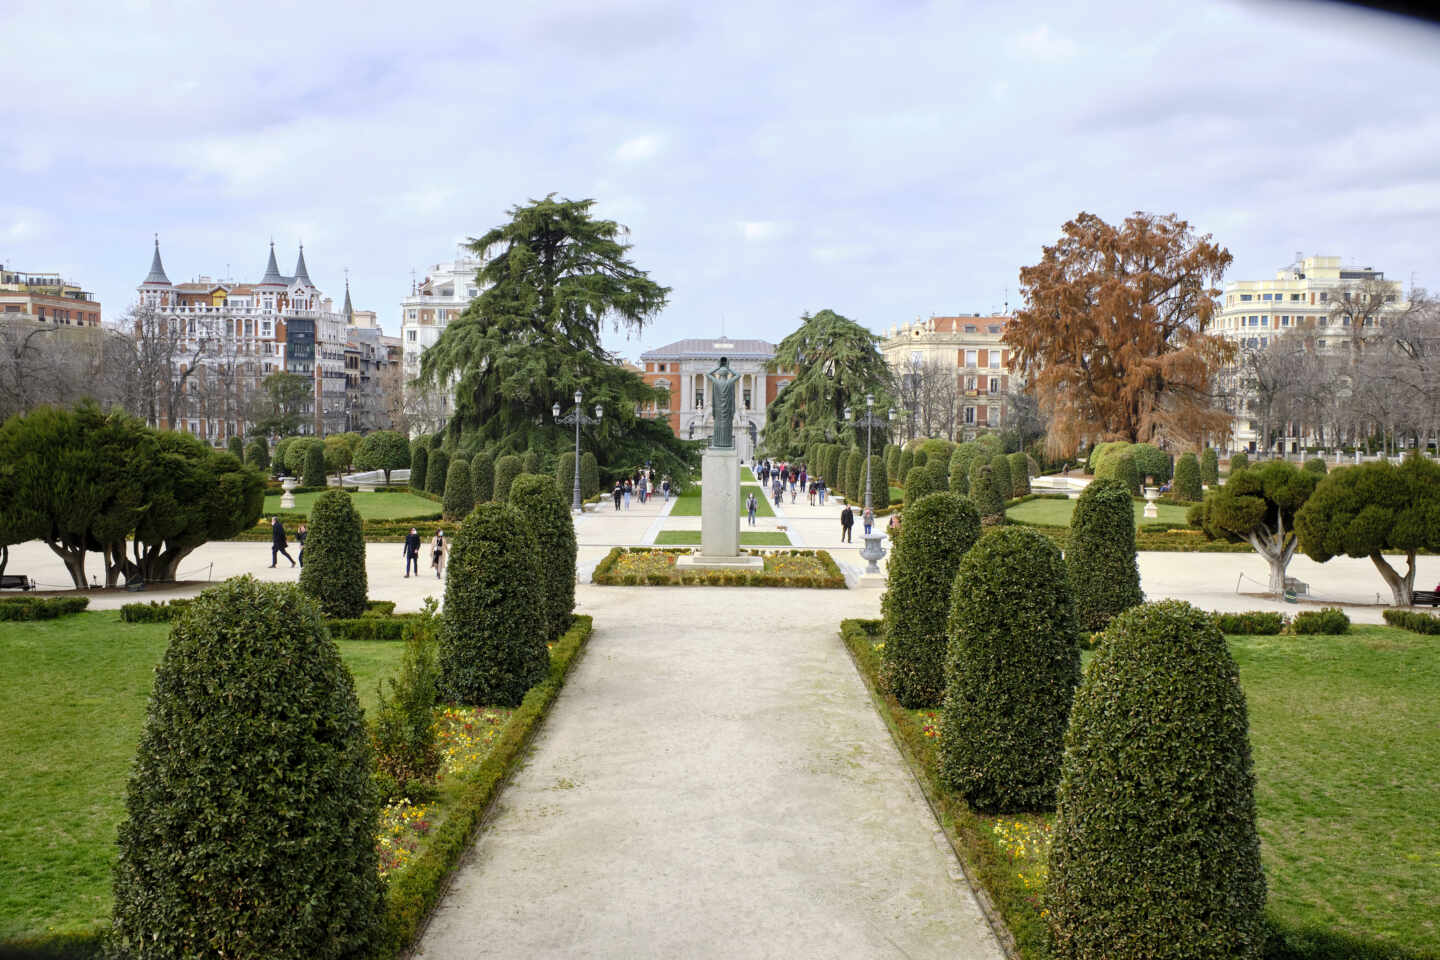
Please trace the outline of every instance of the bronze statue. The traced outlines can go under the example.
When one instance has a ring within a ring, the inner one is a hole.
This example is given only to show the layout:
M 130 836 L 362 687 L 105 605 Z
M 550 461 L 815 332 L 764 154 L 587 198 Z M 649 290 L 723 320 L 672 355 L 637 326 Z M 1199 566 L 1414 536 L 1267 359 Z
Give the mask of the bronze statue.
M 712 401 L 711 409 L 714 415 L 714 427 L 711 443 L 711 448 L 730 449 L 734 447 L 733 422 L 735 415 L 735 389 L 738 376 L 728 365 L 728 358 L 722 357 L 715 369 L 706 374 L 707 379 L 711 385 Z

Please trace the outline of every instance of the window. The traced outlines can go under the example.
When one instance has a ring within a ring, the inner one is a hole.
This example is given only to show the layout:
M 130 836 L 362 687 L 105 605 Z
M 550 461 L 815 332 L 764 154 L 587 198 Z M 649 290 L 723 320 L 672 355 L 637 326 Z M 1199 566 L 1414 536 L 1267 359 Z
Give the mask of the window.
M 988 409 L 988 422 L 991 424 L 1000 424 L 1000 407 L 992 405 Z
M 1268 293 L 1261 294 L 1261 301 L 1272 301 L 1272 294 Z
M 965 352 L 965 366 L 969 367 L 973 367 L 977 366 L 977 351 L 973 349 L 967 349 Z
M 417 331 L 413 330 L 413 329 L 408 331 L 408 341 L 412 343 L 417 342 Z
M 1326 341 L 1323 339 L 1318 339 L 1316 342 L 1319 349 L 1324 349 L 1326 345 Z
M 1387 303 L 1395 303 L 1397 298 L 1395 294 L 1391 294 L 1386 296 L 1384 302 Z
M 661 411 L 668 411 L 670 408 L 670 401 L 669 394 L 670 384 L 667 379 L 658 379 L 653 383 L 656 390 L 663 391 L 663 395 L 658 402 L 658 406 Z
M 964 409 L 964 422 L 968 425 L 973 425 L 975 422 L 975 407 L 971 406 L 966 406 Z
M 1288 327 L 1290 324 L 1290 317 L 1287 315 L 1282 315 L 1280 318 L 1280 326 L 1284 327 Z
M 910 354 L 910 362 L 917 365 L 921 364 L 923 360 L 923 355 L 921 351 L 912 351 Z
M 415 320 L 417 317 L 417 310 L 412 309 L 407 312 L 407 319 L 411 320 Z
M 1322 302 L 1326 302 L 1328 298 L 1328 292 L 1321 292 L 1319 295 L 1319 300 Z
M 1260 345 L 1262 348 L 1268 346 L 1268 337 L 1260 337 Z
M 1291 293 L 1290 296 L 1290 300 L 1294 302 L 1299 302 L 1303 300 L 1303 294 L 1297 293 Z
M 964 326 L 964 333 L 978 333 L 978 328 L 974 325 L 968 324 Z
M 991 377 L 989 380 L 989 394 L 998 394 L 1000 391 L 1001 379 L 998 377 Z
M 977 378 L 973 375 L 968 375 L 964 378 L 965 382 L 965 389 L 969 391 L 973 391 L 977 389 L 976 382 L 977 384 Z
M 988 327 L 988 332 L 991 334 L 1000 334 L 1002 331 L 1002 327 L 999 325 L 992 325 Z
M 1000 366 L 1000 351 L 997 349 L 993 349 L 989 351 L 989 367 L 992 369 L 998 369 Z
M 1252 299 L 1252 295 L 1248 294 L 1240 294 L 1240 302 L 1250 302 Z

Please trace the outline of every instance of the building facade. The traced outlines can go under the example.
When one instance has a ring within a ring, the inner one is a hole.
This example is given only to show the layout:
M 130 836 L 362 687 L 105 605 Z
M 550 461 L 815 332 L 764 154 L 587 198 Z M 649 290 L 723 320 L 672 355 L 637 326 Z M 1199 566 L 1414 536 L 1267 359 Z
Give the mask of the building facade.
M 940 436 L 950 439 L 972 438 L 984 429 L 1003 429 L 1006 417 L 1005 397 L 1015 376 L 1009 368 L 1009 349 L 1001 340 L 1012 317 L 1008 314 L 937 316 L 889 328 L 879 348 L 899 382 L 903 411 L 896 411 L 909 437 Z
M 1256 383 L 1245 371 L 1254 368 L 1249 355 L 1272 348 L 1283 336 L 1304 334 L 1309 347 L 1339 371 L 1358 353 L 1356 346 L 1382 332 L 1387 317 L 1408 307 L 1400 282 L 1385 279 L 1383 272 L 1369 267 L 1343 266 L 1341 257 L 1297 255 L 1295 264 L 1277 271 L 1272 281 L 1236 281 L 1225 286 L 1214 332 L 1236 344 L 1240 351 L 1235 364 L 1222 375 L 1222 390 L 1235 416 L 1230 448 L 1234 450 L 1257 450 L 1263 431 L 1256 417 Z M 1283 424 L 1277 442 L 1295 453 L 1313 441 L 1303 424 Z M 1348 389 L 1340 375 L 1333 386 L 1337 390 Z
M 379 326 L 375 311 L 358 311 L 353 308 L 348 280 L 342 314 L 345 321 L 346 341 L 344 350 L 345 372 L 345 430 L 363 433 L 381 429 L 393 429 L 392 408 L 387 392 L 399 387 L 399 378 L 389 375 L 399 370 L 402 363 L 401 340 L 397 337 L 387 337 Z
M 739 378 L 736 389 L 737 422 L 735 432 L 736 447 L 742 461 L 753 461 L 766 426 L 766 411 L 777 395 L 794 377 L 790 372 L 768 372 L 767 367 L 775 355 L 775 345 L 763 340 L 743 339 L 684 339 L 641 354 L 640 376 L 652 387 L 666 392 L 667 399 L 641 411 L 642 415 L 665 420 L 677 436 L 684 439 L 704 439 L 713 435 L 714 421 L 706 402 L 708 387 L 706 376 L 724 356 Z
M 9 319 L 22 319 L 44 324 L 74 327 L 101 327 L 101 305 L 91 293 L 65 280 L 57 273 L 39 273 L 17 270 L 0 264 L 0 314 Z
M 220 447 L 232 436 L 244 437 L 256 416 L 256 404 L 264 394 L 263 381 L 270 374 L 281 371 L 304 377 L 311 386 L 300 432 L 318 435 L 344 431 L 346 415 L 345 318 L 311 281 L 301 245 L 293 275 L 280 274 L 272 242 L 264 274 L 258 283 L 203 277 L 173 285 L 164 270 L 157 237 L 149 274 L 137 289 L 137 317 L 149 314 L 161 333 L 175 338 L 170 374 L 180 386 L 180 401 L 172 417 L 167 409 L 158 419 L 158 426 L 187 431 Z M 138 318 L 135 337 L 156 336 L 155 331 L 142 329 Z
M 447 390 L 436 396 L 420 396 L 411 383 L 420 374 L 420 359 L 425 350 L 434 345 L 451 321 L 457 319 L 481 289 L 477 274 L 484 264 L 484 259 L 466 254 L 464 247 L 456 260 L 432 265 L 422 281 L 412 286 L 411 295 L 401 300 L 401 337 L 407 405 L 421 422 L 442 423 L 453 410 L 453 394 Z

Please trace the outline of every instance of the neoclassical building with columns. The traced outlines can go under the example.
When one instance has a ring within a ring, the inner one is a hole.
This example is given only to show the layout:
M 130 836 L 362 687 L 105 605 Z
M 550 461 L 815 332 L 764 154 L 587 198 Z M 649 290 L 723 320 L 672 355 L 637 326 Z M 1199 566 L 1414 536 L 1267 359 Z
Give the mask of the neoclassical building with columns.
M 666 419 L 677 436 L 686 439 L 704 439 L 713 435 L 714 423 L 707 401 L 708 387 L 706 376 L 724 356 L 739 378 L 736 391 L 737 422 L 735 432 L 737 450 L 742 461 L 754 461 L 755 449 L 751 436 L 751 425 L 757 440 L 764 437 L 767 409 L 780 390 L 793 379 L 793 372 L 769 372 L 766 367 L 774 358 L 776 346 L 766 341 L 751 339 L 728 339 L 721 337 L 684 339 L 641 354 L 642 378 L 651 386 L 668 392 L 668 399 L 643 410 L 643 415 Z

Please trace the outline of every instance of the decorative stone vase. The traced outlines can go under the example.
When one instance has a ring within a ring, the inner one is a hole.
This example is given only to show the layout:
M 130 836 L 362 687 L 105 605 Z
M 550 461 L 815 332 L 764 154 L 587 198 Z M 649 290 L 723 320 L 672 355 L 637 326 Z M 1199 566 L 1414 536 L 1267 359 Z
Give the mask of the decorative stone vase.
M 292 509 L 295 507 L 294 490 L 298 485 L 297 480 L 292 477 L 284 477 L 282 481 L 283 492 L 280 505 L 282 509 Z

